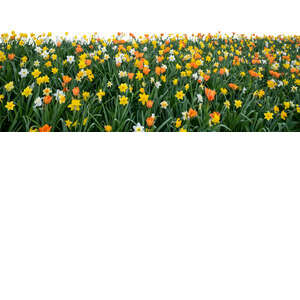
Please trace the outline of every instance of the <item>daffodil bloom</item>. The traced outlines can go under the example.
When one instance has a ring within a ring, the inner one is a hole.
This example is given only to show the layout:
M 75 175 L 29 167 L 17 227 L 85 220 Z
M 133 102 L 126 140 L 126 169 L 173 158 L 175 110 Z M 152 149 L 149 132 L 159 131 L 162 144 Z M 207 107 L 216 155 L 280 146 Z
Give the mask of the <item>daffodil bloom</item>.
M 235 103 L 235 107 L 237 108 L 241 108 L 242 106 L 242 101 L 240 100 L 236 100 L 234 101 Z
M 27 87 L 23 90 L 22 95 L 26 97 L 27 99 L 31 94 L 32 96 L 32 88 L 28 86 L 29 87 Z
M 124 105 L 124 106 L 128 104 L 128 97 L 127 97 L 123 95 L 124 96 L 121 96 L 119 100 L 120 104 L 120 105 Z
M 177 91 L 176 95 L 174 96 L 179 100 L 183 100 L 183 99 L 185 95 L 182 90 L 181 91 Z
M 5 108 L 7 108 L 7 110 L 10 110 L 8 111 L 13 110 L 14 110 L 15 104 L 14 105 L 13 101 L 10 101 L 6 103 Z
M 80 100 L 76 99 L 72 99 L 71 104 L 67 105 L 69 106 L 67 107 L 71 109 L 71 111 L 79 111 L 80 109 L 81 104 Z
M 3 87 L 7 90 L 5 91 L 8 91 L 9 92 L 13 90 L 14 88 L 14 82 L 12 81 L 8 83 Z
M 264 118 L 269 121 L 269 120 L 273 119 L 273 113 L 272 113 L 268 111 L 269 112 L 264 113 Z
M 105 92 L 101 89 L 100 89 L 97 94 L 99 102 L 101 102 L 103 97 L 104 95 L 105 97 Z

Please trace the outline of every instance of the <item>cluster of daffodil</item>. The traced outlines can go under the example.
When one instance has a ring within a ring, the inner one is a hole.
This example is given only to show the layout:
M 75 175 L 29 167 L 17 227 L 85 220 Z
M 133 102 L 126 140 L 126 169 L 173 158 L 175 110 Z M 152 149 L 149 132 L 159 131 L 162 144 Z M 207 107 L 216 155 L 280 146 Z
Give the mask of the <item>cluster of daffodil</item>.
M 131 33 L 127 35 L 119 33 L 109 38 L 102 38 L 96 33 L 88 35 L 69 37 L 68 33 L 55 37 L 50 33 L 34 34 L 18 33 L 1 33 L 0 51 L 0 131 L 168 131 L 300 131 L 300 57 L 299 52 L 300 36 L 267 36 L 227 34 L 168 34 L 135 36 Z

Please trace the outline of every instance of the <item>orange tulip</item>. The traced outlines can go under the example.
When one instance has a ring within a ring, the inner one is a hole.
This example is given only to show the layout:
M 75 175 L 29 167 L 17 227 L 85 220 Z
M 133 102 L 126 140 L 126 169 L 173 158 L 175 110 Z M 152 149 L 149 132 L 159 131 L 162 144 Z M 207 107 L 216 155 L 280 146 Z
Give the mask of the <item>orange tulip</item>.
M 50 104 L 52 100 L 52 96 L 48 95 L 46 95 L 43 99 L 44 104 Z
M 190 108 L 188 112 L 189 117 L 192 118 L 197 116 L 198 115 L 197 111 L 191 108 Z
M 8 58 L 9 60 L 13 60 L 15 58 L 15 54 L 14 53 L 10 53 L 9 55 L 8 53 Z
M 63 83 L 67 84 L 68 83 L 72 80 L 72 78 L 66 75 L 64 76 L 63 77 Z
M 213 101 L 215 97 L 216 93 L 216 91 L 206 88 L 205 87 L 205 92 L 206 96 L 208 99 L 208 101 Z
M 143 68 L 143 73 L 146 75 L 148 75 L 150 71 L 150 69 L 146 67 Z
M 134 73 L 128 73 L 128 78 L 131 79 L 134 77 Z
M 210 76 L 206 74 L 203 76 L 203 77 L 205 81 L 208 81 L 210 78 Z
M 154 121 L 155 119 L 152 115 L 150 118 L 149 116 L 146 120 L 146 122 L 148 127 L 152 127 L 154 125 Z
M 233 83 L 229 83 L 228 85 L 231 89 L 236 90 L 238 89 L 238 86 L 237 85 Z
M 146 103 L 147 108 L 152 108 L 153 104 L 153 101 L 152 100 L 148 100 Z
M 50 132 L 52 127 L 53 126 L 49 126 L 48 124 L 45 124 L 45 125 L 39 128 L 39 132 Z
M 72 91 L 72 92 L 74 96 L 78 96 L 80 92 L 79 87 L 74 87 Z

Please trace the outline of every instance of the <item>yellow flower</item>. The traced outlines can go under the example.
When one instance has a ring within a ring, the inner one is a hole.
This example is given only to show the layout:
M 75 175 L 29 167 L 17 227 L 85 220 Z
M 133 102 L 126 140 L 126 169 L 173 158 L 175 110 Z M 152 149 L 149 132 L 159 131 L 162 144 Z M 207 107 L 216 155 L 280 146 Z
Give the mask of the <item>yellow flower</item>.
M 285 100 L 283 104 L 284 104 L 285 109 L 289 109 L 290 107 L 290 102 L 286 101 Z
M 9 111 L 14 109 L 15 103 L 14 105 L 13 101 L 9 101 L 11 102 L 7 102 L 7 105 L 6 103 L 5 108 L 7 108 L 8 111 L 9 109 Z
M 174 96 L 179 100 L 183 100 L 183 99 L 185 95 L 182 90 L 181 91 L 177 91 L 176 95 Z
M 86 91 L 85 90 L 82 94 L 83 98 L 85 101 L 90 97 L 90 93 Z
M 88 120 L 88 118 L 85 118 L 83 121 L 83 126 L 85 126 Z
M 272 113 L 268 111 L 267 113 L 264 113 L 264 118 L 269 121 L 269 120 L 273 119 L 273 113 Z
M 230 107 L 230 103 L 227 99 L 224 103 L 224 104 L 228 110 Z
M 111 132 L 112 130 L 112 126 L 110 125 L 105 125 L 104 128 L 106 132 Z
M 121 105 L 127 105 L 128 103 L 128 97 L 127 97 L 123 95 L 124 96 L 120 97 L 119 101 Z
M 179 132 L 187 132 L 187 129 L 186 129 L 182 127 L 183 128 L 180 128 Z
M 36 69 L 31 73 L 34 78 L 40 77 L 38 76 L 42 73 L 37 69 Z
M 281 117 L 281 119 L 285 120 L 287 116 L 287 113 L 283 110 L 280 115 Z
M 38 132 L 38 129 L 36 128 L 30 127 L 29 132 Z
M 273 109 L 274 111 L 274 113 L 278 113 L 279 112 L 279 108 L 276 104 Z
M 22 95 L 26 97 L 26 98 L 30 96 L 31 94 L 32 96 L 32 91 L 31 87 L 27 86 L 29 87 L 27 87 L 23 90 Z
M 240 76 L 243 77 L 246 75 L 245 72 L 240 72 Z
M 101 89 L 100 89 L 97 94 L 98 98 L 98 99 L 101 103 L 103 96 L 105 96 L 105 92 Z
M 178 79 L 174 79 L 173 81 L 173 85 L 177 85 L 178 83 Z
M 140 103 L 141 101 L 144 106 L 148 100 L 149 97 L 150 96 L 144 93 L 140 94 L 139 95 L 140 98 L 138 100 Z
M 2 94 L 0 94 L 0 103 L 2 103 L 3 98 L 4 100 L 4 95 Z
M 80 110 L 80 106 L 81 106 L 80 100 L 76 99 L 72 99 L 71 105 L 70 103 L 68 106 L 69 109 L 70 107 L 71 111 L 78 111 Z
M 52 68 L 52 73 L 54 74 L 58 73 L 58 69 L 56 68 Z
M 240 100 L 235 100 L 235 107 L 238 108 L 242 107 L 242 101 Z
M 66 119 L 65 124 L 69 129 L 71 127 L 72 123 L 72 121 L 68 120 L 67 121 Z
M 177 118 L 175 125 L 177 129 L 178 128 L 181 126 L 182 122 L 180 118 Z
M 278 84 L 274 81 L 276 80 L 271 79 L 273 80 L 269 80 L 268 79 L 267 84 L 270 89 L 274 89 L 277 85 Z
M 222 94 L 225 95 L 228 93 L 227 89 L 226 88 L 222 88 L 220 89 Z
M 125 93 L 127 91 L 128 87 L 126 83 L 122 83 L 122 84 L 118 86 L 120 87 L 118 87 L 120 91 L 120 92 Z
M 136 75 L 136 79 L 141 80 L 143 77 L 143 75 L 139 70 Z
M 14 85 L 13 81 L 12 81 L 8 83 L 4 86 L 6 90 L 6 91 L 10 92 L 14 87 Z

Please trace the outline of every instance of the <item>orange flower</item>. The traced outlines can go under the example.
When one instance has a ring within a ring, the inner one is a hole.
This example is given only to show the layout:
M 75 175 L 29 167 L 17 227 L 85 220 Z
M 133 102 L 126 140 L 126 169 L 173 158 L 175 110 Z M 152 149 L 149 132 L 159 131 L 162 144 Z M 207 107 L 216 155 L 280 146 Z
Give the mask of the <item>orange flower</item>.
M 152 100 L 148 100 L 146 103 L 147 108 L 152 108 L 153 104 L 153 101 Z
M 152 115 L 150 118 L 149 116 L 146 120 L 146 122 L 148 127 L 152 127 L 154 125 L 154 121 L 155 119 Z
M 223 56 L 219 56 L 219 62 L 221 62 L 225 59 L 224 58 Z
M 219 72 L 220 75 L 224 75 L 225 73 L 225 69 L 223 68 L 221 68 Z
M 250 76 L 255 77 L 259 77 L 259 74 L 253 70 L 249 70 L 248 73 L 249 71 Z
M 159 75 L 160 75 L 161 71 L 161 68 L 158 66 L 156 66 L 155 71 L 156 74 Z
M 205 87 L 205 91 L 206 97 L 207 97 L 209 101 L 213 101 L 215 97 L 216 93 L 216 91 L 206 88 Z
M 52 96 L 48 95 L 47 95 L 43 98 L 43 102 L 46 104 L 50 104 L 52 100 Z
M 270 74 L 271 75 L 278 79 L 280 77 L 280 73 L 270 70 L 269 72 Z
M 233 83 L 229 83 L 228 85 L 231 89 L 236 90 L 238 89 L 238 85 L 237 85 Z
M 14 53 L 10 53 L 9 55 L 8 53 L 8 58 L 9 60 L 13 60 L 15 58 L 15 54 Z
M 148 75 L 150 71 L 150 69 L 146 67 L 143 68 L 143 73 L 146 75 Z
M 210 78 L 210 76 L 206 74 L 203 76 L 203 77 L 205 81 L 208 81 Z
M 87 59 L 86 58 L 85 63 L 87 66 L 91 65 L 92 62 L 91 59 Z
M 74 87 L 72 91 L 74 96 L 78 96 L 80 92 L 79 87 Z
M 67 84 L 68 83 L 72 80 L 72 78 L 66 75 L 64 76 L 63 77 L 63 83 Z
M 81 46 L 81 45 L 78 44 L 75 50 L 76 53 L 80 53 L 84 51 L 83 50 Z
M 197 111 L 191 108 L 190 108 L 188 112 L 188 116 L 191 118 L 196 117 L 198 115 Z
M 57 47 L 60 47 L 61 46 L 61 42 L 59 40 L 57 43 Z
M 45 125 L 39 128 L 39 132 L 50 132 L 52 127 L 53 126 L 49 126 L 48 124 L 45 124 Z
M 128 73 L 128 78 L 131 79 L 134 77 L 134 73 Z

